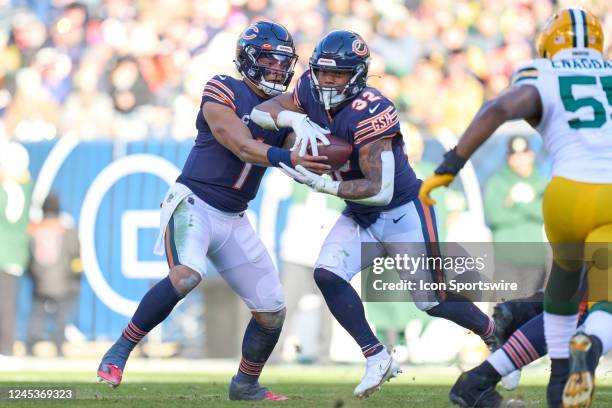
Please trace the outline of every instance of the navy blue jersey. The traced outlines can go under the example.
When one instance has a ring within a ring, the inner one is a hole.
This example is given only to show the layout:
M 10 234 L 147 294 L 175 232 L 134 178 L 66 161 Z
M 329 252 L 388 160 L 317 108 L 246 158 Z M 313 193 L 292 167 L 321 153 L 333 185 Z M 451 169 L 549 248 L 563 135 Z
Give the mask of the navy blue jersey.
M 359 153 L 361 148 L 372 142 L 387 138 L 392 138 L 392 149 L 395 161 L 395 169 L 394 192 L 391 202 L 386 206 L 370 206 L 347 201 L 348 213 L 359 214 L 376 213 L 397 207 L 411 201 L 417 197 L 421 181 L 416 176 L 408 162 L 404 150 L 404 145 L 400 130 L 398 114 L 392 102 L 373 87 L 365 87 L 362 92 L 345 105 L 331 117 L 322 104 L 318 103 L 315 99 L 311 89 L 310 71 L 306 71 L 299 80 L 293 92 L 293 101 L 298 106 L 316 123 L 330 130 L 331 134 L 352 144 L 354 148 L 349 160 L 338 172 L 334 172 L 334 178 L 338 180 L 351 180 L 364 178 L 359 165 Z
M 246 210 L 249 201 L 255 197 L 266 168 L 241 161 L 236 155 L 217 141 L 203 115 L 201 107 L 205 103 L 215 103 L 224 105 L 232 109 L 236 114 L 248 127 L 254 139 L 270 145 L 280 147 L 291 129 L 282 129 L 278 131 L 265 130 L 251 121 L 249 115 L 252 109 L 265 100 L 248 87 L 244 81 L 227 76 L 217 75 L 210 79 L 204 88 L 199 112 L 196 121 L 198 133 L 196 140 L 177 181 L 187 186 L 202 200 L 220 210 L 230 212 L 241 212 Z

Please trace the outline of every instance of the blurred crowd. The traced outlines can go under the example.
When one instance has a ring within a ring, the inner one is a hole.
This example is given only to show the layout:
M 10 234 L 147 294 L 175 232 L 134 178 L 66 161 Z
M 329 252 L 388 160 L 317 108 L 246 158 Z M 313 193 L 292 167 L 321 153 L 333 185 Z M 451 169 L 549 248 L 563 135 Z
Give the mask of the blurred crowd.
M 505 88 L 514 67 L 532 57 L 534 35 L 557 6 L 552 0 L 165 0 L 85 0 L 78 2 L 63 0 L 0 0 L 0 136 L 22 140 L 43 140 L 73 134 L 82 139 L 113 138 L 132 140 L 150 137 L 194 138 L 194 123 L 203 85 L 210 76 L 219 73 L 235 73 L 232 61 L 237 37 L 252 19 L 268 18 L 285 25 L 294 36 L 300 58 L 295 78 L 304 70 L 316 41 L 329 30 L 348 27 L 364 36 L 373 51 L 369 82 L 397 103 L 404 118 L 434 137 L 443 131 L 458 135 L 484 100 Z M 604 21 L 608 38 L 612 37 L 612 1 L 592 0 L 581 3 Z

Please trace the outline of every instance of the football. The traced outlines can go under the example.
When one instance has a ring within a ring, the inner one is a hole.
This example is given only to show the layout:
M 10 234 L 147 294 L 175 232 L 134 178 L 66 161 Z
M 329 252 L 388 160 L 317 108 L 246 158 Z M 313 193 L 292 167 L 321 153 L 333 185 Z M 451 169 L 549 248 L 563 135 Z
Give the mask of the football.
M 318 144 L 318 153 L 319 155 L 328 157 L 327 164 L 331 165 L 333 171 L 338 170 L 349 158 L 353 150 L 353 146 L 340 138 L 329 134 L 328 138 L 331 143 L 328 145 Z M 312 154 L 310 146 L 308 148 L 308 153 Z

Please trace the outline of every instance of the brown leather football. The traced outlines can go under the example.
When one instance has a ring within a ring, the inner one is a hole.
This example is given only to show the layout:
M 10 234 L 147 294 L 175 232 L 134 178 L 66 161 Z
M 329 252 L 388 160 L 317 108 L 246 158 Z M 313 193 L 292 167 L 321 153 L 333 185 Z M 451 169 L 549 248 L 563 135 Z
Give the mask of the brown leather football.
M 333 171 L 338 170 L 349 158 L 353 150 L 353 146 L 340 138 L 332 135 L 327 136 L 330 142 L 329 145 L 318 144 L 318 154 L 321 156 L 328 156 L 327 164 L 331 165 Z M 308 148 L 308 153 L 312 155 L 310 145 Z

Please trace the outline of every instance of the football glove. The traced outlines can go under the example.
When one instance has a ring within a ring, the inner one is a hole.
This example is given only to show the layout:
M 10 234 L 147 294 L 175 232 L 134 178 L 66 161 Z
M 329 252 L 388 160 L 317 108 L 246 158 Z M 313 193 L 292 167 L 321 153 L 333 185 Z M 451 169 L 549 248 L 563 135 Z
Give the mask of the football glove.
M 297 165 L 294 169 L 281 162 L 280 164 L 280 168 L 285 174 L 299 182 L 307 185 L 315 191 L 333 195 L 337 195 L 340 182 L 331 180 L 327 178 L 318 175 L 308 170 L 301 165 Z
M 299 147 L 299 156 L 305 156 L 309 144 L 311 147 L 312 155 L 317 156 L 318 152 L 317 144 L 320 142 L 326 145 L 331 144 L 326 136 L 330 134 L 330 131 L 321 127 L 310 119 L 307 115 L 301 113 L 285 110 L 278 114 L 276 123 L 280 127 L 290 127 L 294 130 L 296 137 L 293 147 L 289 150 L 293 151 Z
M 441 186 L 448 186 L 455 178 L 455 176 L 451 174 L 433 174 L 423 181 L 419 191 L 419 197 L 426 205 L 431 206 L 436 204 L 436 201 L 430 197 L 430 193 L 435 189 Z

